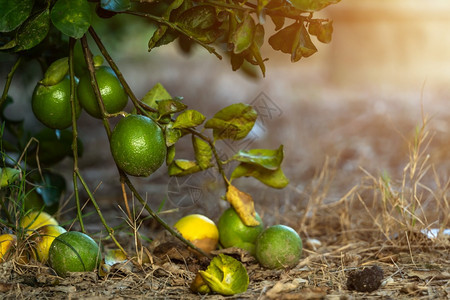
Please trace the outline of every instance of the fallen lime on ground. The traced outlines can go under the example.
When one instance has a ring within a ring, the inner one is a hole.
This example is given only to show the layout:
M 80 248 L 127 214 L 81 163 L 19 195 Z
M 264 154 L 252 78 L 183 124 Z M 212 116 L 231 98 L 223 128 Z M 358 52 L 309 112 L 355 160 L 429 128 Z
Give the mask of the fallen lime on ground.
M 55 270 L 58 275 L 63 277 L 67 276 L 68 272 L 79 272 L 92 271 L 100 265 L 101 259 L 101 255 L 99 247 L 95 241 L 90 237 L 83 233 L 75 231 L 70 231 L 60 235 L 53 240 L 49 250 L 49 265 Z
M 184 217 L 177 221 L 177 222 L 174 226 L 181 234 L 184 238 L 190 241 L 197 247 L 208 253 L 217 248 L 219 237 L 219 233 L 217 227 L 213 221 L 207 217 L 199 214 L 192 214 Z
M 256 241 L 256 248 L 255 246 L 256 257 L 261 266 L 272 269 L 290 268 L 296 266 L 300 259 L 302 252 L 302 241 L 296 231 L 290 227 L 283 225 L 274 225 L 264 230 L 258 237 Z
M 62 227 L 57 225 L 46 225 L 37 229 L 33 238 L 32 241 L 33 252 L 32 252 L 35 259 L 43 263 L 47 262 L 49 254 L 49 249 L 51 245 L 55 238 L 67 231 Z
M 59 225 L 57 221 L 50 215 L 47 213 L 43 211 L 31 211 L 31 212 L 23 216 L 20 221 L 20 227 L 27 230 L 27 234 L 30 234 L 35 230 L 43 226 L 48 225 Z
M 257 237 L 263 230 L 264 226 L 261 218 L 257 212 L 255 218 L 261 223 L 257 226 L 246 226 L 242 221 L 237 213 L 234 208 L 231 207 L 224 211 L 218 221 L 219 239 L 221 246 L 225 248 L 231 247 L 235 247 L 247 250 L 250 254 L 255 255 L 255 242 Z

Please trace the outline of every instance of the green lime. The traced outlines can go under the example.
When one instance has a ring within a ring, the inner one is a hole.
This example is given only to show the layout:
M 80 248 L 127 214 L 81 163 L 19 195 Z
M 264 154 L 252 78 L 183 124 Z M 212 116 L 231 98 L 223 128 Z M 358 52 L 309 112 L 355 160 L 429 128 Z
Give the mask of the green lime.
M 67 275 L 68 272 L 81 272 L 92 271 L 100 265 L 101 259 L 101 255 L 99 247 L 93 239 L 84 233 L 74 231 L 70 231 L 57 236 L 53 241 L 49 249 L 49 265 L 55 270 L 58 275 L 63 277 Z
M 134 176 L 148 176 L 154 172 L 162 165 L 165 160 L 167 151 L 164 135 L 160 127 L 151 119 L 147 117 L 139 115 L 128 115 L 120 120 L 112 132 L 110 143 L 111 152 L 116 163 L 124 172 Z
M 32 97 L 32 109 L 37 119 L 49 128 L 58 129 L 64 129 L 68 127 L 72 124 L 71 106 L 70 99 L 70 79 L 67 75 L 64 79 L 55 85 L 49 86 L 45 86 L 39 83 L 35 87 Z M 76 118 L 78 118 L 80 113 L 80 106 L 75 93 L 76 113 Z
M 225 210 L 219 219 L 218 223 L 219 235 L 220 244 L 225 248 L 232 247 L 236 247 L 249 251 L 253 256 L 255 253 L 255 242 L 257 237 L 263 230 L 263 223 L 258 213 L 257 212 L 255 218 L 261 223 L 257 226 L 247 226 L 244 224 L 234 208 L 230 207 L 229 209 Z
M 122 85 L 112 69 L 107 66 L 99 66 L 95 71 L 96 79 L 105 108 L 106 112 L 111 114 L 116 113 L 124 109 L 128 101 L 128 97 Z M 92 116 L 96 118 L 101 118 L 101 112 L 91 84 L 90 75 L 86 73 L 81 76 L 77 91 L 79 100 L 83 108 Z
M 264 267 L 272 269 L 278 269 L 294 267 L 298 264 L 302 253 L 302 241 L 297 232 L 290 227 L 283 225 L 276 225 L 268 228 L 259 235 L 256 241 L 256 257 L 259 263 Z

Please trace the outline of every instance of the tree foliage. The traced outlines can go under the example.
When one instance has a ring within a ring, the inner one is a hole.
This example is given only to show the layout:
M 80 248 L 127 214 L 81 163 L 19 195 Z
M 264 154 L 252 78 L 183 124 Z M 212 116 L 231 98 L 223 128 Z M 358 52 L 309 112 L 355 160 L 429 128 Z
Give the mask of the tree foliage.
M 148 51 L 173 42 L 178 39 L 181 49 L 188 50 L 192 44 L 197 44 L 218 57 L 228 56 L 233 70 L 238 70 L 246 62 L 259 68 L 265 74 L 265 59 L 261 50 L 266 40 L 273 49 L 290 55 L 292 63 L 318 52 L 311 36 L 315 36 L 322 43 L 330 43 L 333 29 L 332 20 L 315 18 L 313 13 L 341 0 L 164 0 L 160 1 L 102 0 L 0 0 L 0 50 L 18 59 L 8 75 L 0 102 L 1 135 L 6 132 L 15 138 L 14 142 L 3 140 L 0 146 L 2 161 L 0 168 L 2 187 L 9 186 L 26 174 L 29 167 L 51 166 L 67 156 L 72 156 L 74 163 L 74 185 L 79 221 L 84 231 L 77 187 L 80 181 L 95 206 L 95 199 L 83 179 L 77 161 L 82 152 L 82 141 L 77 137 L 75 110 L 75 89 L 77 68 L 83 68 L 81 72 L 88 72 L 100 109 L 103 104 L 95 78 L 94 68 L 102 64 L 103 60 L 93 56 L 86 39 L 87 34 L 91 37 L 123 86 L 133 105 L 133 111 L 110 114 L 101 109 L 101 118 L 109 138 L 111 134 L 109 119 L 130 113 L 142 114 L 152 119 L 163 129 L 167 148 L 166 162 L 170 176 L 184 176 L 213 168 L 218 170 L 227 188 L 225 199 L 230 202 L 247 225 L 257 225 L 253 201 L 250 195 L 236 188 L 231 182 L 241 177 L 252 177 L 273 188 L 284 188 L 289 182 L 281 168 L 284 154 L 282 145 L 275 149 L 257 149 L 241 150 L 224 161 L 219 156 L 215 145 L 218 140 L 240 140 L 245 138 L 253 128 L 258 116 L 253 107 L 243 103 L 236 103 L 221 109 L 209 120 L 199 111 L 188 108 L 180 98 L 173 97 L 159 82 L 140 100 L 136 97 L 92 26 L 94 17 L 111 18 L 118 14 L 126 15 L 132 18 L 144 18 L 154 24 L 154 31 L 148 42 Z M 33 136 L 23 127 L 23 121 L 10 120 L 3 112 L 6 106 L 13 101 L 8 92 L 14 74 L 20 64 L 30 59 L 37 59 L 41 64 L 44 75 L 39 84 L 47 86 L 55 85 L 68 75 L 71 81 L 72 130 L 51 130 L 47 128 Z M 55 206 L 66 184 L 56 175 L 46 175 L 40 172 L 40 176 L 29 181 L 43 197 L 44 207 Z M 190 134 L 195 160 L 188 160 L 177 157 L 175 147 L 179 139 Z M 159 222 L 159 217 L 150 209 L 134 187 L 125 172 L 119 170 L 120 182 L 127 185 L 135 196 Z M 14 163 L 6 158 L 6 154 L 15 151 L 22 157 Z M 229 177 L 224 171 L 224 166 L 237 161 Z M 269 21 L 275 25 L 275 30 L 268 38 L 266 34 Z M 98 209 L 98 214 L 114 241 L 112 230 L 107 226 Z M 83 59 L 74 66 L 74 60 Z M 22 158 L 28 165 L 21 164 Z M 53 183 L 52 190 L 46 189 Z

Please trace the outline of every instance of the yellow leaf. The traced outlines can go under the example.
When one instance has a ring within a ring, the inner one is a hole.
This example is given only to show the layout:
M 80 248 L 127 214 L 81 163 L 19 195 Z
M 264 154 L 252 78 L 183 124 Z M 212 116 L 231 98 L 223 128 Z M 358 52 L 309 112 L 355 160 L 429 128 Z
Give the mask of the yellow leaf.
M 238 214 L 242 221 L 246 226 L 255 226 L 259 225 L 259 221 L 255 218 L 256 214 L 254 207 L 254 203 L 251 195 L 241 191 L 234 186 L 230 184 L 227 190 L 226 197 L 227 201 L 231 204 Z

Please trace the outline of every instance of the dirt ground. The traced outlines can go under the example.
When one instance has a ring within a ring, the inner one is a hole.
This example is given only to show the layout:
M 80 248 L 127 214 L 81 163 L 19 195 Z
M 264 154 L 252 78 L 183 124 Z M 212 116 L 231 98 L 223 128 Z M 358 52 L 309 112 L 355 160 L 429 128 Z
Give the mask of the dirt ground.
M 283 169 L 291 183 L 283 190 L 269 189 L 255 180 L 244 178 L 235 181 L 236 185 L 253 196 L 256 208 L 266 225 L 283 224 L 293 227 L 302 238 L 304 247 L 301 262 L 293 269 L 273 271 L 261 268 L 253 258 L 235 249 L 220 250 L 240 260 L 247 269 L 251 282 L 246 292 L 234 296 L 198 295 L 191 292 L 189 286 L 198 270 L 206 267 L 208 261 L 196 257 L 179 245 L 144 211 L 131 227 L 126 224 L 121 190 L 102 126 L 83 112 L 79 120 L 79 130 L 85 146 L 85 153 L 80 162 L 80 170 L 92 190 L 109 225 L 115 227 L 116 237 L 135 261 L 114 265 L 106 276 L 91 273 L 73 274 L 66 278 L 58 278 L 48 267 L 35 263 L 24 265 L 13 261 L 0 264 L 0 299 L 450 299 L 450 142 L 449 80 L 440 72 L 428 77 L 423 70 L 443 68 L 448 61 L 425 50 L 447 49 L 431 42 L 440 42 L 444 35 L 438 33 L 428 44 L 412 37 L 430 35 L 413 14 L 415 28 L 393 14 L 393 23 L 400 23 L 413 33 L 402 48 L 398 38 L 403 32 L 396 32 L 388 21 L 379 22 L 379 31 L 373 30 L 372 24 L 345 24 L 336 18 L 335 44 L 322 46 L 317 55 L 286 69 L 288 57 L 269 59 L 266 80 L 255 80 L 231 71 L 228 61 L 219 62 L 209 54 L 187 57 L 166 51 L 144 57 L 125 53 L 117 59 L 119 66 L 138 97 L 142 97 L 156 82 L 161 82 L 173 96 L 184 96 L 186 104 L 210 117 L 219 109 L 237 101 L 253 105 L 261 117 L 249 138 L 238 144 L 217 143 L 226 156 L 240 148 L 276 148 L 283 143 L 285 152 Z M 227 206 L 220 198 L 225 192 L 214 171 L 176 180 L 168 178 L 166 168 L 162 168 L 148 178 L 133 178 L 138 190 L 170 225 L 187 213 L 202 213 L 216 221 Z M 98 216 L 93 213 L 86 218 L 86 230 L 96 239 L 102 238 L 103 253 L 116 247 L 102 229 Z M 142 244 L 151 255 L 147 262 L 138 264 L 132 226 L 138 226 Z M 74 216 L 72 191 L 69 186 L 60 221 L 68 228 Z M 56 171 L 62 172 L 70 184 L 72 162 L 65 159 Z M 177 152 L 183 159 L 192 155 L 182 144 Z M 126 43 L 130 49 L 147 43 Z M 89 203 L 83 212 L 93 212 Z M 411 63 L 404 69 L 404 59 Z M 423 27 L 426 33 L 415 34 Z M 351 84 L 342 83 L 344 76 Z M 403 55 L 410 48 L 413 54 Z M 80 229 L 75 222 L 72 230 Z M 82 199 L 88 198 L 81 190 Z M 424 17 L 424 23 L 433 18 Z M 136 204 L 136 212 L 142 209 Z
M 47 267 L 36 263 L 25 265 L 9 262 L 0 265 L 0 297 L 6 299 L 224 299 L 450 299 L 450 238 L 442 232 L 437 238 L 427 236 L 419 230 L 436 228 L 443 230 L 449 227 L 449 192 L 448 111 L 442 109 L 449 106 L 441 101 L 429 102 L 423 111 L 398 95 L 397 101 L 379 98 L 375 105 L 373 96 L 361 95 L 352 101 L 346 94 L 346 101 L 329 101 L 324 93 L 312 101 L 302 101 L 286 110 L 296 116 L 295 121 L 273 120 L 267 123 L 265 140 L 254 142 L 272 145 L 280 140 L 285 141 L 286 157 L 285 170 L 291 181 L 288 187 L 280 191 L 274 191 L 250 180 L 239 182 L 241 187 L 254 196 L 256 208 L 262 216 L 266 226 L 279 223 L 291 226 L 300 233 L 304 244 L 302 259 L 297 266 L 289 270 L 269 270 L 261 268 L 253 258 L 237 250 L 222 250 L 243 262 L 248 271 L 250 282 L 248 290 L 244 293 L 228 297 L 217 295 L 198 295 L 191 292 L 189 286 L 197 270 L 206 268 L 207 261 L 198 259 L 179 245 L 173 247 L 172 251 L 157 251 L 157 246 L 172 240 L 153 220 L 143 220 L 139 232 L 154 242 L 142 241 L 152 255 L 150 261 L 142 265 L 129 262 L 113 266 L 107 277 L 99 277 L 97 273 L 74 274 L 64 279 L 58 277 Z M 207 175 L 195 179 L 196 184 L 209 187 L 202 189 L 203 196 L 189 204 L 168 200 L 161 215 L 170 222 L 189 212 L 205 213 L 216 221 L 224 205 L 217 205 L 218 196 L 223 192 Z M 115 202 L 102 199 L 100 203 L 108 222 L 120 224 L 124 216 Z M 130 227 L 124 226 L 117 230 L 117 236 L 131 256 L 136 256 Z M 153 178 L 153 185 L 144 189 L 157 192 L 163 186 L 170 186 L 163 173 Z M 94 216 L 88 224 L 88 231 L 101 236 L 98 219 Z M 432 117 L 421 132 L 422 113 Z M 116 246 L 105 238 L 102 243 L 105 251 Z M 382 273 L 368 274 L 373 266 L 381 267 Z M 383 171 L 391 180 L 381 180 Z M 109 173 L 104 170 L 100 175 L 106 178 Z M 336 99 L 338 94 L 328 90 Z M 413 152 L 414 144 L 420 152 Z M 167 188 L 159 193 L 168 193 Z M 373 291 L 366 291 L 373 285 Z

